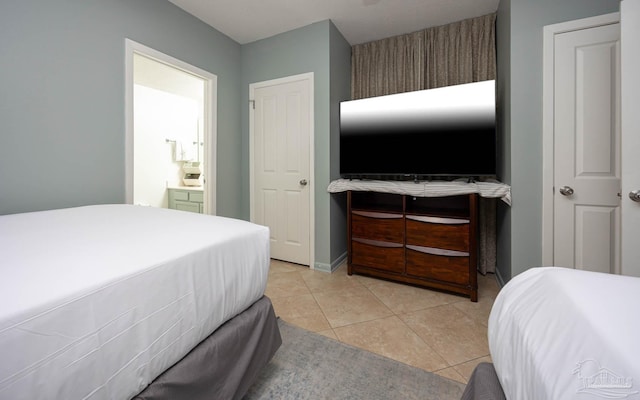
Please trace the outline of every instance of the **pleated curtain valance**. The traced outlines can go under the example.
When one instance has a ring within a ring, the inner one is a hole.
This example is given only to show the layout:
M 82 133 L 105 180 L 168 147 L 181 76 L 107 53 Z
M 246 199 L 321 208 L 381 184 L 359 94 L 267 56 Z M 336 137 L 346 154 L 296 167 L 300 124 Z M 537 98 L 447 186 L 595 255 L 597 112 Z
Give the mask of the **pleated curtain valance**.
M 420 31 L 353 46 L 352 51 L 351 98 L 357 99 L 479 81 L 496 79 L 495 21 L 496 13 L 486 15 Z

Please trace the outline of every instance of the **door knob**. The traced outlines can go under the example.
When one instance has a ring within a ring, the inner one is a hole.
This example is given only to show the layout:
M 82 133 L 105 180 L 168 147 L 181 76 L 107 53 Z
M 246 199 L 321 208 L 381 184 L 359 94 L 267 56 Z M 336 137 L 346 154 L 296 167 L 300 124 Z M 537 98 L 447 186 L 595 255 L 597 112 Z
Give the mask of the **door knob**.
M 574 194 L 574 190 L 571 187 L 567 186 L 563 186 L 563 187 L 559 189 L 560 193 L 565 196 L 570 196 Z
M 299 184 L 303 186 L 306 186 L 308 182 L 307 181 L 306 179 L 303 179 L 299 181 Z
M 640 202 L 640 190 L 634 190 L 630 192 L 629 193 L 629 197 L 632 201 L 636 202 Z

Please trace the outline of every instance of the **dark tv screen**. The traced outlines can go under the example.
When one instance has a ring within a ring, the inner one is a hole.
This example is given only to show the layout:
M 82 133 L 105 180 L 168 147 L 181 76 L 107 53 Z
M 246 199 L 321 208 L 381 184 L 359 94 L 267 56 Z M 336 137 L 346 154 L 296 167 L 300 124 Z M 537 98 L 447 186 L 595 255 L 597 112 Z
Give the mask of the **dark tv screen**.
M 414 176 L 418 177 L 441 176 L 492 176 L 496 174 L 495 80 L 473 83 L 342 102 L 340 106 L 340 172 L 344 178 L 364 178 L 373 176 L 388 177 Z

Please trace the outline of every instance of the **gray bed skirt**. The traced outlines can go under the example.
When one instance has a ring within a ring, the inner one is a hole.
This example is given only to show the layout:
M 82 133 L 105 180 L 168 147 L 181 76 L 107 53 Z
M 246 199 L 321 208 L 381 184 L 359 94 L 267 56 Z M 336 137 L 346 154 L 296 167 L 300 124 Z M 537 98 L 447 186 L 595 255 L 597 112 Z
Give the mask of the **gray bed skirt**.
M 160 400 L 241 399 L 245 394 L 261 370 L 271 359 L 282 342 L 275 314 L 270 300 L 264 296 L 246 310 L 227 322 L 205 339 L 181 360 L 155 379 L 147 388 L 133 399 L 138 400 Z
M 494 368 L 493 364 L 484 362 L 477 365 L 472 374 L 461 398 L 461 400 L 506 400 L 505 395 L 503 391 Z

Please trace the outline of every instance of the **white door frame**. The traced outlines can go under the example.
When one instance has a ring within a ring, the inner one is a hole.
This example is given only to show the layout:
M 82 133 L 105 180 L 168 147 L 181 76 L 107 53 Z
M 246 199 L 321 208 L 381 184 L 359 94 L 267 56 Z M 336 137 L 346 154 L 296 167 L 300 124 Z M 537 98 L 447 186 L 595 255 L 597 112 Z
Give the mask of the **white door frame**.
M 637 154 L 640 149 L 640 117 L 638 113 L 638 106 L 640 99 L 640 78 L 638 74 L 640 63 L 640 0 L 625 0 L 620 2 L 621 18 L 621 80 L 625 83 L 621 87 L 621 110 L 622 118 L 621 125 L 622 135 L 621 139 L 622 149 L 622 189 L 621 194 L 622 198 L 621 211 L 623 217 L 621 223 L 621 274 L 640 277 L 640 265 L 638 261 L 640 257 L 640 249 L 637 245 L 640 234 L 640 204 L 633 201 L 629 198 L 630 191 L 640 189 L 640 172 L 637 167 Z
M 545 26 L 543 34 L 543 141 L 542 210 L 542 265 L 553 265 L 554 245 L 554 233 L 553 229 L 554 215 L 554 67 L 555 63 L 554 56 L 554 41 L 556 35 L 577 30 L 613 24 L 620 22 L 620 12 L 608 14 L 571 21 Z
M 309 130 L 309 189 L 310 193 L 309 200 L 309 230 L 310 228 L 309 259 L 310 269 L 314 269 L 315 261 L 315 187 L 314 156 L 315 152 L 314 139 L 314 72 L 300 74 L 266 81 L 251 83 L 249 86 L 249 99 L 251 105 L 254 101 L 255 90 L 260 88 L 288 83 L 304 80 L 308 82 L 310 91 L 309 106 L 310 123 Z M 255 201 L 254 197 L 255 183 L 254 160 L 254 113 L 250 111 L 250 132 L 249 153 L 250 165 L 250 220 L 255 222 Z
M 133 57 L 135 53 L 198 77 L 205 82 L 204 107 L 204 123 L 205 145 L 204 151 L 205 177 L 205 196 L 204 213 L 216 215 L 216 193 L 217 177 L 216 173 L 217 153 L 217 76 L 209 72 L 129 39 L 125 38 L 125 123 L 126 127 L 125 150 L 125 193 L 126 203 L 133 204 L 134 182 L 133 183 L 134 169 L 134 111 L 133 107 L 134 79 Z

